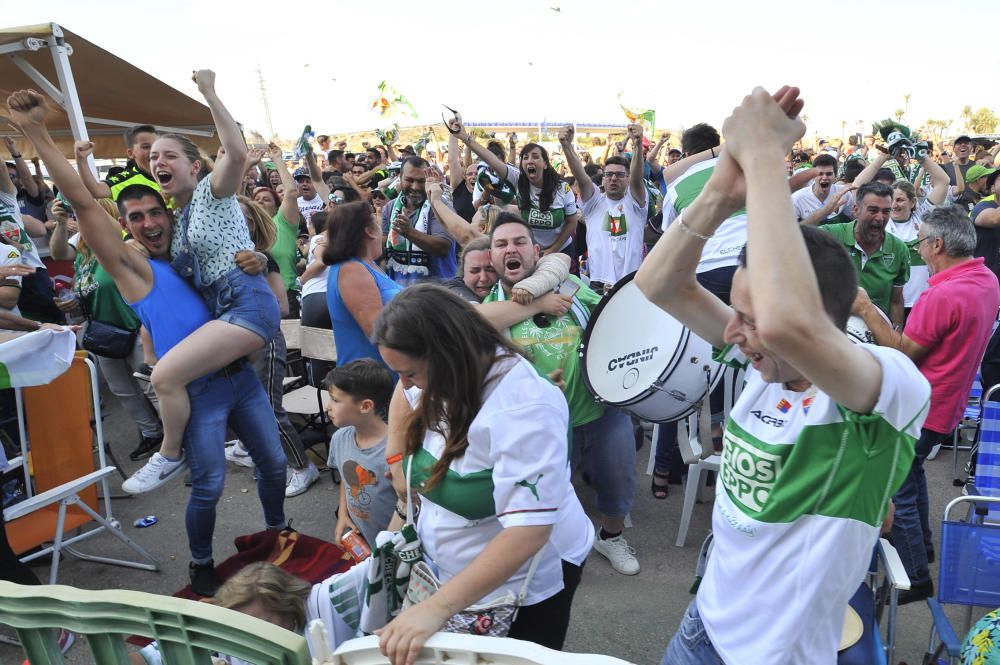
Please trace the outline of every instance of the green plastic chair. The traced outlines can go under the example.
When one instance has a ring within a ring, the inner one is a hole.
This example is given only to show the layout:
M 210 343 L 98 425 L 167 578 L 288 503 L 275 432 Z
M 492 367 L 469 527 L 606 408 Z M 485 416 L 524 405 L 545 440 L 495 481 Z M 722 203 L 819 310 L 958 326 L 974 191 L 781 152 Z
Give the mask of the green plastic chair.
M 90 591 L 62 585 L 25 586 L 0 581 L 0 623 L 15 628 L 30 665 L 64 665 L 65 661 L 57 643 L 58 629 L 65 628 L 86 637 L 95 665 L 125 665 L 129 663 L 124 638 L 134 635 L 152 638 L 157 641 L 165 665 L 211 665 L 210 653 L 216 652 L 233 656 L 258 665 L 310 665 L 311 659 L 305 638 L 267 622 L 210 604 L 141 592 L 118 590 Z

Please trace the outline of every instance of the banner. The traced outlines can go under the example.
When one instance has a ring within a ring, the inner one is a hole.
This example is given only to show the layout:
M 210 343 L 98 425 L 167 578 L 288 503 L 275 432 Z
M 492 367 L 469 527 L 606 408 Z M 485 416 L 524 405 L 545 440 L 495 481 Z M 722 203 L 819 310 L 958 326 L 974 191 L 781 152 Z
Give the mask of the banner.
M 621 101 L 622 93 L 618 94 L 618 102 L 627 119 L 632 123 L 640 124 L 643 128 L 644 136 L 648 137 L 652 140 L 655 129 L 655 110 L 651 109 L 635 109 L 628 107 Z

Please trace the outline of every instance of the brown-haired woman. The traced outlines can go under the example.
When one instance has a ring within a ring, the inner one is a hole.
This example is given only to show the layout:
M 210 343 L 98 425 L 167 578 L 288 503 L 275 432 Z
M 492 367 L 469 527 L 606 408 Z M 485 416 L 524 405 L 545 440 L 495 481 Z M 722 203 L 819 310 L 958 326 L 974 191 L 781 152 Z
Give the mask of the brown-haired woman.
M 336 205 L 327 215 L 327 241 L 322 260 L 329 268 L 326 295 L 329 312 L 336 340 L 338 364 L 343 364 L 363 358 L 372 358 L 386 364 L 370 339 L 374 325 L 386 304 L 403 288 L 387 276 L 376 263 L 383 250 L 382 228 L 367 201 Z
M 572 598 L 594 535 L 571 484 L 567 442 L 568 408 L 560 389 L 541 376 L 518 350 L 460 297 L 434 284 L 411 286 L 391 301 L 377 321 L 372 336 L 385 360 L 400 378 L 390 411 L 389 453 L 406 452 L 402 468 L 410 470 L 410 486 L 422 494 L 418 531 L 425 554 L 437 568 L 443 585 L 432 597 L 402 612 L 380 632 L 380 646 L 396 665 L 412 662 L 427 637 L 442 628 L 451 616 L 472 605 L 486 603 L 508 592 L 526 594 L 508 635 L 560 650 L 566 635 Z M 532 559 L 541 551 L 537 567 L 524 589 Z

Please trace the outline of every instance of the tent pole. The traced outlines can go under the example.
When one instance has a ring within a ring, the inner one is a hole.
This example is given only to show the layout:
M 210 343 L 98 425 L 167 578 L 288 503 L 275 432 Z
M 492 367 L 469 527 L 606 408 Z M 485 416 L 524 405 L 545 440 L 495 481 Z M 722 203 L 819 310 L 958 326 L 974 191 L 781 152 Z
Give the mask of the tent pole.
M 74 140 L 86 142 L 89 138 L 69 59 L 70 50 L 65 43 L 62 31 L 58 24 L 51 23 L 53 38 L 49 46 L 52 56 L 59 83 L 59 87 L 64 97 L 64 109 L 68 117 Z M 96 178 L 97 172 L 92 153 L 88 158 L 88 165 Z

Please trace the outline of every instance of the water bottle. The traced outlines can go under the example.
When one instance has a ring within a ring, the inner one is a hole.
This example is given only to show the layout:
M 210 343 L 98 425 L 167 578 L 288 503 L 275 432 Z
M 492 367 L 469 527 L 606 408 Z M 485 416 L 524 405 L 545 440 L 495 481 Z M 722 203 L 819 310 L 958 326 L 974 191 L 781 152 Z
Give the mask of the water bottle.
M 60 305 L 65 305 L 69 303 L 77 303 L 78 299 L 69 284 L 61 280 L 55 280 L 55 301 Z M 73 310 L 66 313 L 66 320 L 69 325 L 73 325 L 81 323 L 84 319 L 78 307 Z

